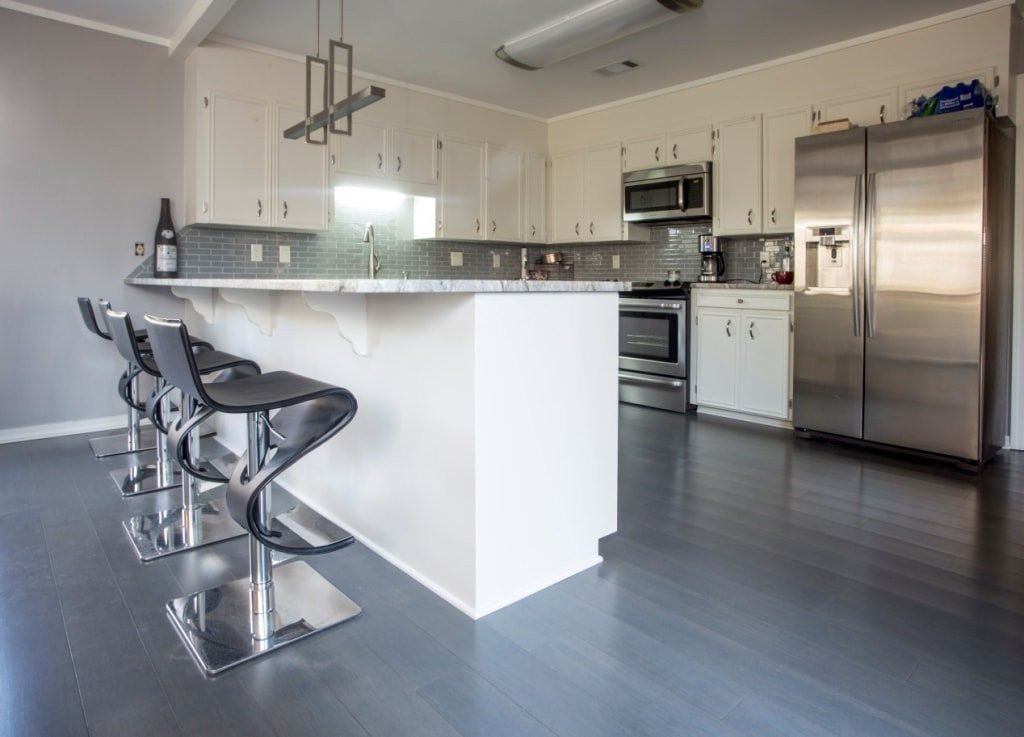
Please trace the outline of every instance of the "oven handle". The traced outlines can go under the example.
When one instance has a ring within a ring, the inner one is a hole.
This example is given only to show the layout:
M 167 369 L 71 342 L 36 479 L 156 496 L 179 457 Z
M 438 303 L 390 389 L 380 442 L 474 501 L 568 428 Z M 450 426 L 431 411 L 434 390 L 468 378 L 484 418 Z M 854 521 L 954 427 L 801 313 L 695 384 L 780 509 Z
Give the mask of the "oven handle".
M 684 384 L 683 380 L 640 375 L 620 372 L 618 375 L 619 380 L 627 383 L 644 384 L 662 386 L 674 388 L 683 388 Z
M 641 299 L 637 298 L 631 299 L 620 298 L 619 307 L 638 308 L 650 311 L 659 309 L 670 311 L 678 311 L 684 309 L 684 304 L 680 302 L 659 302 L 649 299 Z

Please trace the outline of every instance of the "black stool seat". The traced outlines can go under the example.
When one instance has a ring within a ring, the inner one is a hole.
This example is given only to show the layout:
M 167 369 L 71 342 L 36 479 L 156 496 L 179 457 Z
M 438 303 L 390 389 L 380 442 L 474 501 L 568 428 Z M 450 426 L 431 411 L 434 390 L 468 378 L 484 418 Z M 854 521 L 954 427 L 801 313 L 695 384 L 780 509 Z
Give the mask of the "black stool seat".
M 206 386 L 207 396 L 205 403 L 223 412 L 242 413 L 269 411 L 341 393 L 350 397 L 354 412 L 354 400 L 346 390 L 320 381 L 286 371 L 274 371 L 223 384 Z

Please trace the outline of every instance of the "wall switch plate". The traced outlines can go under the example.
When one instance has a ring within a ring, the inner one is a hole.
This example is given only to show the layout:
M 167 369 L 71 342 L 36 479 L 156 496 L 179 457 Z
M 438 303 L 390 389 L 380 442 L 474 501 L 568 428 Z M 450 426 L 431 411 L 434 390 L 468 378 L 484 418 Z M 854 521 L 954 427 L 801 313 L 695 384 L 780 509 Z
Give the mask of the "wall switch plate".
M 256 243 L 250 244 L 250 260 L 254 262 L 262 262 L 263 258 L 263 248 L 262 244 Z
M 451 251 L 450 254 L 450 262 L 451 266 L 456 267 L 461 267 L 463 264 L 463 253 L 458 251 Z
M 290 245 L 279 245 L 279 252 L 278 257 L 279 263 L 284 264 L 290 263 Z
M 136 256 L 145 256 L 145 244 L 142 242 L 135 242 L 134 247 L 134 252 Z
M 501 267 L 501 254 L 492 254 L 492 268 L 497 269 Z
M 614 271 L 620 269 L 620 255 L 616 254 L 611 256 L 611 267 Z

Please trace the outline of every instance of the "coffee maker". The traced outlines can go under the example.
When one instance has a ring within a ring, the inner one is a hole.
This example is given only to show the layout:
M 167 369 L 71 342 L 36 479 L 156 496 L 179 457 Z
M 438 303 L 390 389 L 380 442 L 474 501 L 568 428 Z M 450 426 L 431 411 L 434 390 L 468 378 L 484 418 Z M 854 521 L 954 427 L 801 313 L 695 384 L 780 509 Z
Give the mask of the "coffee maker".
M 715 282 L 724 281 L 725 265 L 723 247 L 717 238 L 709 234 L 700 236 L 699 247 L 702 259 L 701 270 L 699 277 L 699 282 Z

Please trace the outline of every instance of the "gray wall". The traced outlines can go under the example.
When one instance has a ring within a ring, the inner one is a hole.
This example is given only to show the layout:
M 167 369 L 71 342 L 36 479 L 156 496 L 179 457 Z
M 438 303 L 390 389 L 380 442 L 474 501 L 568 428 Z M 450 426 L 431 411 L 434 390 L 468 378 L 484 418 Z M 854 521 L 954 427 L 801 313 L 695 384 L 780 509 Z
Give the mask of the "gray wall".
M 112 346 L 85 332 L 75 305 L 75 296 L 108 297 L 115 306 L 168 312 L 182 309 L 180 301 L 158 293 L 124 286 L 121 279 L 139 263 L 131 248 L 140 239 L 151 249 L 161 196 L 170 196 L 175 206 L 183 202 L 182 64 L 169 61 L 165 49 L 0 8 L 0 310 L 0 430 L 122 414 L 123 405 L 115 396 L 116 376 L 121 367 Z

